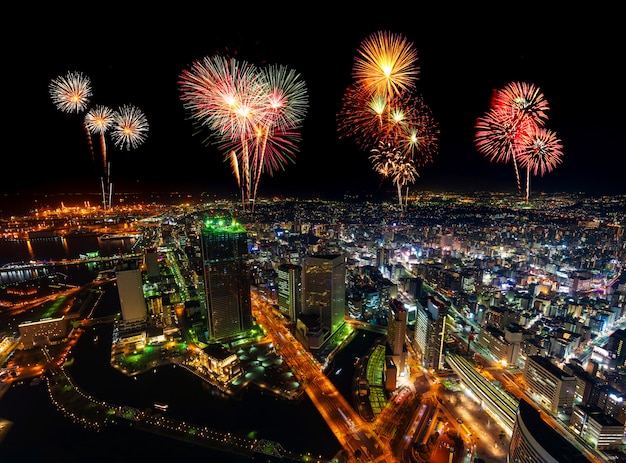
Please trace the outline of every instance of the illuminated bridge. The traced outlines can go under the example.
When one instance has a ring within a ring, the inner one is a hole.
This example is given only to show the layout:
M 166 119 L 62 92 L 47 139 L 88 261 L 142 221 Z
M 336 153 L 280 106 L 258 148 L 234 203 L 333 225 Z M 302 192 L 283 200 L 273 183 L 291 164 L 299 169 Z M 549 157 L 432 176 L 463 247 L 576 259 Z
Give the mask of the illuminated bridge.
M 468 389 L 481 400 L 483 406 L 492 416 L 498 420 L 512 433 L 516 417 L 519 401 L 508 393 L 498 388 L 476 370 L 474 366 L 468 360 L 461 356 L 456 354 L 447 354 L 446 361 Z

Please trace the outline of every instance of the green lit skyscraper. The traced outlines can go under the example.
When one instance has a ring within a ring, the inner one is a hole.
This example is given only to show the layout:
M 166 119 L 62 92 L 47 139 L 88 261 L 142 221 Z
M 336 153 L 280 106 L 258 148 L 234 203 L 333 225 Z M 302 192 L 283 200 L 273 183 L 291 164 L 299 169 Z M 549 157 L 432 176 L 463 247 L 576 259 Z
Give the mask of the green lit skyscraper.
M 207 305 L 208 323 L 208 334 L 211 341 L 236 338 L 246 333 L 252 326 L 251 295 L 250 277 L 247 265 L 248 252 L 247 231 L 232 218 L 217 217 L 205 219 L 201 234 L 201 244 Z

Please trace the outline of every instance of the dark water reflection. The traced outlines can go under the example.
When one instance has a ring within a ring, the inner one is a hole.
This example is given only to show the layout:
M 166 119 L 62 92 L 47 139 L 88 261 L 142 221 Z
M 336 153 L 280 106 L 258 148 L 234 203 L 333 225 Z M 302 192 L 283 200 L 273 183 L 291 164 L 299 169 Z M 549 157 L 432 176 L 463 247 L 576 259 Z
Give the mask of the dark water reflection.
M 14 240 L 0 239 L 0 266 L 11 262 L 47 261 L 58 261 L 64 259 L 78 259 L 82 255 L 92 252 L 98 252 L 101 257 L 109 257 L 132 252 L 136 241 L 135 237 L 125 238 L 101 239 L 97 234 L 75 234 L 64 237 L 58 236 L 47 238 L 39 238 L 28 240 Z

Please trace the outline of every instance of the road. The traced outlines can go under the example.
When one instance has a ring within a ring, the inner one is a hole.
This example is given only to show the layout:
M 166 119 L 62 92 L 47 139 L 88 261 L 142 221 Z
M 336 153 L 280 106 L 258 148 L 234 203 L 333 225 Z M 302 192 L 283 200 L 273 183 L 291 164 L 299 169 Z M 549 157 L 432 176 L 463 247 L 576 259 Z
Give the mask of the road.
M 293 337 L 271 305 L 255 292 L 252 292 L 253 313 L 257 320 L 266 330 L 273 340 L 285 362 L 293 368 L 305 391 L 327 423 L 329 427 L 345 450 L 347 461 L 391 463 L 396 461 L 400 462 L 394 454 L 388 444 L 383 443 L 373 431 L 371 424 L 363 420 L 324 373 L 322 365 Z

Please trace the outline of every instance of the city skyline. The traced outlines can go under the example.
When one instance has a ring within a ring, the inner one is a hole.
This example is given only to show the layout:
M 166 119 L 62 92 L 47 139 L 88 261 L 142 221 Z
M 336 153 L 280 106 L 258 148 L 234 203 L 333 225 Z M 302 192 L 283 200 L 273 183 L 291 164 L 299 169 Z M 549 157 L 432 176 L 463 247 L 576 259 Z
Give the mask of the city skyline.
M 333 228 L 343 228 L 353 233 L 343 235 L 346 239 L 345 243 L 340 237 L 337 242 L 319 243 L 323 250 L 326 245 L 330 250 L 338 246 L 355 261 L 359 260 L 358 256 L 365 256 L 370 245 L 376 247 L 378 242 L 365 239 L 362 245 L 355 246 L 361 239 L 382 233 L 407 249 L 416 245 L 420 263 L 414 265 L 416 280 L 413 287 L 404 276 L 404 265 L 388 265 L 384 263 L 405 261 L 403 253 L 388 253 L 376 253 L 377 265 L 383 269 L 381 275 L 396 281 L 399 298 L 410 295 L 408 301 L 418 297 L 418 288 L 420 294 L 419 299 L 423 301 L 426 295 L 420 292 L 427 287 L 418 282 L 417 278 L 427 281 L 430 288 L 438 287 L 437 299 L 448 302 L 455 306 L 456 320 L 450 333 L 455 340 L 455 345 L 445 345 L 454 350 L 445 355 L 452 368 L 467 385 L 473 384 L 470 374 L 474 377 L 478 374 L 471 368 L 467 369 L 462 365 L 471 366 L 473 360 L 484 366 L 484 360 L 493 358 L 508 365 L 518 365 L 517 355 L 522 350 L 503 348 L 508 345 L 522 341 L 521 325 L 511 320 L 523 321 L 528 337 L 527 342 L 528 349 L 524 348 L 528 359 L 537 349 L 546 350 L 547 355 L 554 355 L 568 359 L 575 353 L 583 365 L 595 350 L 582 348 L 582 340 L 603 342 L 604 337 L 600 334 L 615 323 L 623 327 L 623 297 L 622 284 L 616 280 L 621 275 L 620 256 L 623 257 L 623 234 L 614 226 L 588 226 L 588 219 L 596 218 L 604 213 L 609 214 L 607 207 L 591 198 L 579 202 L 572 208 L 564 204 L 554 205 L 555 209 L 538 210 L 536 214 L 502 214 L 494 202 L 494 209 L 488 209 L 477 212 L 475 206 L 461 202 L 465 206 L 453 208 L 450 218 L 453 222 L 458 224 L 458 235 L 447 234 L 447 230 L 439 228 L 434 217 L 435 222 L 430 225 L 416 225 L 410 235 L 405 235 L 401 232 L 395 234 L 396 225 L 382 220 L 390 210 L 384 205 L 352 204 L 347 202 L 343 208 L 336 203 L 325 206 L 326 214 L 321 207 L 325 202 L 302 202 L 298 207 L 310 212 L 306 215 L 282 206 L 283 201 L 259 205 L 280 214 L 293 214 L 309 218 L 314 221 L 317 216 L 332 217 L 327 211 L 334 210 L 338 221 L 328 228 L 328 235 L 334 235 Z M 283 325 L 284 320 L 276 316 L 272 306 L 267 305 L 260 323 L 281 340 L 280 345 L 281 355 L 286 355 L 287 349 L 301 344 L 289 338 L 285 339 L 280 336 L 288 334 Z M 371 274 L 372 281 L 378 281 L 381 285 L 377 291 L 381 291 L 381 298 L 372 298 L 368 304 L 355 304 L 350 316 L 360 320 L 368 320 L 380 305 L 385 298 L 392 295 L 383 296 L 386 288 L 390 289 L 389 280 L 379 279 Z M 419 350 L 427 351 L 428 333 L 437 334 L 445 331 L 435 325 L 431 329 L 425 307 L 420 303 L 415 305 L 415 310 L 422 314 L 419 323 L 416 315 L 415 341 L 420 346 Z M 467 260 L 465 271 L 448 271 L 439 263 L 431 261 L 433 257 L 443 254 L 448 247 L 457 248 L 454 259 L 461 263 L 464 255 L 483 256 L 484 265 L 478 266 L 476 258 Z M 448 408 L 448 416 L 457 417 L 457 424 L 469 426 L 475 431 L 480 424 L 489 426 L 489 418 L 476 419 L 466 407 L 464 412 L 455 399 L 454 405 L 450 405 L 450 400 L 441 400 Z M 506 437 L 506 429 L 515 432 L 518 415 L 515 411 L 515 402 L 507 401 L 505 423 L 500 438 L 497 432 L 493 434 L 494 442 L 499 442 L 497 453 L 504 458 L 508 447 L 504 444 L 500 445 Z M 193 232 L 188 235 L 185 230 L 190 232 L 197 228 L 192 221 L 181 218 L 175 222 L 157 221 L 169 232 L 174 227 L 180 227 L 180 234 L 176 233 L 171 234 L 189 238 L 188 244 L 194 243 Z M 346 354 L 347 363 L 337 362 L 332 366 L 335 373 L 329 376 L 336 380 L 339 373 L 352 377 L 346 370 L 356 366 L 365 357 L 359 352 L 357 358 L 354 352 Z M 286 251 L 291 246 L 286 242 L 277 241 L 275 246 L 271 245 L 267 248 L 277 255 L 287 255 Z M 430 346 L 437 346 L 433 351 L 433 357 L 437 362 L 441 362 L 444 343 L 436 339 Z M 472 350 L 482 346 L 479 355 L 467 359 L 460 363 L 462 357 L 456 354 L 468 355 L 470 351 L 470 340 L 475 340 Z M 325 401 L 333 397 L 341 398 L 338 394 L 320 388 L 318 398 Z M 537 401 L 545 404 L 544 388 L 530 390 L 531 396 L 538 397 Z M 96 347 L 98 336 L 92 337 L 93 333 L 89 332 L 81 336 L 82 340 L 86 334 L 86 344 Z M 448 299 L 449 295 L 456 293 L 462 299 L 467 297 L 467 304 L 459 305 L 452 303 L 453 299 Z M 350 423 L 347 417 L 339 418 L 339 407 L 330 408 L 338 415 L 332 419 L 332 423 Z M 416 211 L 409 211 L 412 217 L 407 217 L 407 222 L 418 224 L 422 214 Z M 263 220 L 257 222 L 259 237 L 264 236 L 262 230 L 267 230 L 268 236 L 272 234 Z M 388 412 L 384 417 L 381 410 L 377 423 L 395 423 Z M 91 376 L 100 384 L 106 384 L 106 390 L 117 390 L 93 372 Z M 177 287 L 182 291 L 187 287 L 186 278 L 175 278 Z M 109 302 L 101 304 L 101 308 L 117 313 L 116 306 Z M 576 323 L 576 332 L 568 331 L 574 328 L 570 316 L 576 313 L 580 318 L 580 323 Z M 188 207 L 181 208 L 192 217 L 204 207 L 198 206 L 198 211 Z M 567 262 L 574 270 L 563 272 L 557 263 Z M 568 210 L 567 217 L 555 218 L 554 210 Z M 155 370 L 150 374 L 153 364 L 147 361 L 148 368 L 146 378 L 154 378 Z M 165 271 L 163 284 L 171 285 L 170 271 Z M 372 288 L 370 283 L 364 284 L 354 284 L 369 293 Z M 172 400 L 165 400 L 171 406 L 170 411 L 173 415 L 176 394 L 172 394 Z M 606 285 L 604 289 L 593 289 L 600 278 Z M 582 389 L 572 388 L 567 389 L 569 398 L 573 400 L 574 389 L 582 393 Z M 500 267 L 503 258 L 510 259 L 511 267 Z M 530 314 L 530 307 L 537 314 L 543 314 L 544 322 Z M 148 400 L 150 406 L 154 403 L 162 404 L 164 399 L 159 398 Z M 278 218 L 275 214 L 268 214 L 269 223 L 275 223 Z M 267 254 L 259 252 L 257 258 L 259 263 L 267 258 Z M 320 387 L 320 381 L 310 381 L 308 390 L 313 387 Z M 428 389 L 426 376 L 420 375 L 422 379 L 419 384 Z M 549 337 L 556 341 L 545 343 L 547 331 L 554 332 Z M 107 351 L 103 359 L 106 366 L 112 357 Z M 598 278 L 585 278 L 580 276 L 585 273 L 598 275 Z M 268 275 L 260 280 L 269 282 L 277 276 Z M 176 304 L 177 297 L 170 297 L 167 305 Z M 129 356 L 129 361 L 138 366 L 134 354 Z M 545 253 L 537 256 L 537 249 L 545 246 Z M 262 270 L 263 266 L 257 265 L 258 276 L 265 274 Z M 605 382 L 597 382 L 598 390 L 606 387 Z M 393 332 L 393 328 L 389 328 L 387 334 L 389 343 Z M 529 265 L 535 265 L 538 271 L 528 272 Z M 163 217 L 171 217 L 171 210 L 163 211 Z M 40 242 L 54 245 L 54 240 L 45 239 Z M 602 253 L 595 245 L 599 242 L 605 243 L 602 248 Z M 614 292 L 608 292 L 608 285 L 619 288 Z M 510 333 L 505 341 L 501 336 L 502 331 Z M 367 210 L 370 214 L 357 214 L 359 209 Z M 60 260 L 72 268 L 76 265 L 65 260 Z M 132 217 L 125 214 L 119 215 L 132 222 Z M 551 396 L 549 402 L 556 406 L 555 396 Z M 477 290 L 479 287 L 488 288 L 496 292 Z M 486 304 L 484 309 L 479 309 L 479 300 Z M 142 246 L 146 246 L 145 250 L 152 249 L 146 240 Z M 60 246 L 67 253 L 72 246 Z M 428 313 L 432 313 L 430 299 L 428 299 Z M 70 352 L 60 345 L 58 352 Z M 310 367 L 308 360 L 303 356 L 301 361 Z M 349 444 L 350 449 L 362 448 L 353 444 Z M 497 389 L 490 381 L 484 379 L 485 383 Z M 562 324 L 558 329 L 547 329 L 555 327 L 555 323 Z M 432 400 L 433 411 L 439 406 Z M 461 330 L 459 320 L 466 320 Z M 441 201 L 442 209 L 446 208 L 446 201 Z M 124 313 L 124 304 L 120 297 L 121 309 Z M 161 304 L 150 304 L 150 307 L 158 308 Z M 105 336 L 101 336 L 98 342 L 104 343 Z M 510 451 L 525 447 L 516 445 Z M 185 273 L 189 277 L 193 277 L 195 272 Z M 155 239 L 161 235 L 149 233 Z M 291 352 L 297 358 L 301 358 L 297 352 Z M 533 439 L 534 431 L 526 436 Z M 361 270 L 354 269 L 355 274 L 361 274 Z M 145 350 L 156 354 L 159 350 Z M 560 240 L 562 236 L 567 236 L 567 241 Z M 623 424 L 618 437 L 623 435 Z M 482 447 L 480 451 L 482 456 L 486 448 Z M 494 373 L 501 368 L 489 369 Z M 65 220 L 65 224 L 71 224 L 72 220 Z M 560 370 L 554 365 L 558 377 Z M 136 410 L 142 410 L 146 406 L 139 406 Z M 126 228 L 123 223 L 119 223 L 120 228 Z M 299 233 L 299 228 L 293 228 L 295 233 Z M 446 378 L 449 373 L 444 372 L 442 377 Z M 369 315 L 370 310 L 365 310 L 368 306 L 373 309 Z M 281 438 L 278 442 L 290 442 Z M 472 448 L 471 442 L 467 442 L 468 448 Z M 41 307 L 42 312 L 48 311 L 45 307 Z M 544 323 L 547 330 L 540 329 Z M 32 314 L 23 314 L 32 319 Z M 525 374 L 518 369 L 516 374 Z M 608 395 L 612 390 L 603 390 Z M 477 333 L 477 338 L 473 339 L 473 333 Z M 352 381 L 348 380 L 347 384 L 356 384 Z M 364 224 L 361 217 L 367 217 Z M 136 338 L 129 336 L 129 342 Z M 374 272 L 373 268 L 364 273 Z M 180 326 L 188 326 L 184 321 Z M 455 419 L 445 419 L 453 423 Z M 100 315 L 91 313 L 90 317 Z M 453 236 L 459 236 L 458 242 Z M 538 244 L 529 246 L 529 242 Z M 598 334 L 594 338 L 592 331 Z M 564 342 L 555 342 L 561 338 Z M 369 362 L 375 356 L 371 354 Z M 455 364 L 461 371 L 455 370 Z M 151 388 L 160 392 L 160 388 Z M 97 215 L 92 220 L 98 221 Z M 181 390 L 177 383 L 176 390 Z M 484 346 L 501 346 L 492 348 Z M 27 362 L 20 361 L 21 366 Z M 483 436 L 481 443 L 486 442 Z M 310 283 L 302 282 L 310 287 Z M 315 372 L 319 374 L 319 366 Z M 525 296 L 535 294 L 530 298 Z M 77 350 L 72 350 L 75 356 Z M 400 461 L 410 461 L 404 458 Z M 441 210 L 436 207 L 433 211 Z M 39 247 L 34 245 L 32 250 Z M 188 270 L 194 266 L 187 266 Z M 392 410 L 386 407 L 385 411 Z M 385 428 L 382 424 L 380 430 Z M 40 219 L 37 225 L 41 225 Z M 531 302 L 535 296 L 535 302 Z M 602 318 L 598 317 L 602 313 Z
M 179 97 L 179 75 L 196 61 L 215 54 L 228 54 L 257 65 L 282 64 L 298 72 L 307 86 L 309 103 L 294 161 L 260 180 L 259 196 L 298 195 L 325 197 L 347 193 L 394 197 L 395 186 L 374 171 L 368 155 L 351 140 L 339 140 L 336 119 L 343 95 L 352 78 L 354 59 L 363 40 L 379 30 L 403 35 L 416 49 L 419 72 L 416 87 L 439 125 L 438 150 L 431 163 L 420 168 L 411 190 L 515 191 L 517 187 L 512 164 L 492 162 L 475 148 L 474 140 L 476 120 L 489 108 L 492 92 L 512 82 L 528 82 L 540 88 L 549 104 L 549 129 L 554 130 L 563 143 L 563 162 L 551 172 L 531 178 L 530 192 L 555 192 L 624 193 L 624 158 L 620 140 L 623 129 L 617 67 L 619 48 L 618 32 L 611 11 L 575 13 L 566 23 L 563 12 L 542 10 L 534 21 L 522 24 L 524 17 L 476 7 L 447 19 L 436 8 L 410 9 L 391 17 L 368 16 L 367 21 L 337 12 L 317 22 L 313 13 L 308 21 L 289 21 L 287 12 L 259 17 L 256 23 L 243 19 L 224 25 L 218 19 L 182 21 L 174 13 L 169 27 L 133 21 L 133 14 L 119 24 L 107 12 L 90 17 L 83 30 L 59 26 L 54 15 L 25 24 L 25 31 L 37 29 L 46 38 L 33 44 L 22 40 L 9 50 L 12 69 L 18 69 L 28 91 L 19 94 L 16 117 L 11 118 L 10 154 L 17 159 L 0 193 L 99 191 L 99 179 L 81 121 L 85 114 L 66 114 L 55 107 L 47 90 L 51 80 L 70 71 L 82 72 L 91 79 L 93 94 L 90 102 L 115 108 L 130 103 L 143 111 L 150 126 L 144 143 L 131 151 L 120 150 L 109 140 L 107 147 L 114 192 L 153 191 L 202 191 L 237 196 L 240 191 L 225 155 L 198 134 Z M 101 43 L 91 37 L 100 30 L 104 32 Z M 261 19 L 273 18 L 272 26 Z

